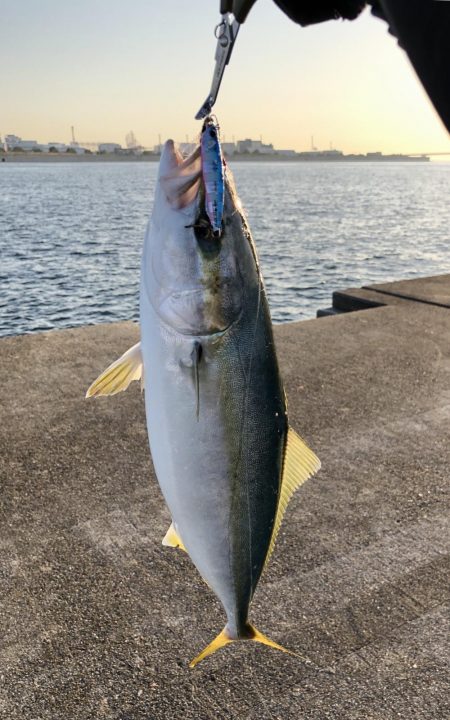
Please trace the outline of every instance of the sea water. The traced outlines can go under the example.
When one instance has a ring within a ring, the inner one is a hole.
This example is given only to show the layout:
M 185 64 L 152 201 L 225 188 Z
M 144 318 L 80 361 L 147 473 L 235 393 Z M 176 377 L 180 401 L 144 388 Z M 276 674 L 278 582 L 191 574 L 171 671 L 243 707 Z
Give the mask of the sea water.
M 450 272 L 449 232 L 450 224 L 450 163 L 327 163 L 231 162 L 239 195 L 247 214 L 260 257 L 274 323 L 313 318 L 317 310 L 330 305 L 332 291 L 361 285 Z M 0 168 L 0 336 L 138 318 L 139 271 L 142 243 L 153 200 L 157 164 L 148 162 L 88 163 L 1 163 Z

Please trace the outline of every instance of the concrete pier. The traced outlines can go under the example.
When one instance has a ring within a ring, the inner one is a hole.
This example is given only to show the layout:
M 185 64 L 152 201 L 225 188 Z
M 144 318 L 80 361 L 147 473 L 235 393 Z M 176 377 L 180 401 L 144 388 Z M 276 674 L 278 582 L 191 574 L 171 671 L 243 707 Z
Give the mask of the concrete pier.
M 128 322 L 0 340 L 0 580 L 0 717 L 9 720 L 160 720 L 247 719 L 312 720 L 443 720 L 450 717 L 449 630 L 450 306 L 450 279 L 440 281 L 438 302 L 412 296 L 412 286 L 367 289 L 372 301 L 382 295 L 395 300 L 358 312 L 276 327 L 276 341 L 287 392 L 291 422 L 322 459 L 322 471 L 296 494 L 288 509 L 274 556 L 260 583 L 252 608 L 252 622 L 276 641 L 311 658 L 319 667 L 335 669 L 335 674 L 322 673 L 295 658 L 249 642 L 229 646 L 191 671 L 186 664 L 224 625 L 223 611 L 184 553 L 160 546 L 170 520 L 156 483 L 148 449 L 142 396 L 137 385 L 117 397 L 85 401 L 85 388 L 107 364 L 138 339 L 138 327 Z
M 450 308 L 450 274 L 436 276 L 363 286 L 362 288 L 352 288 L 333 292 L 331 307 L 317 312 L 318 317 L 326 316 L 389 305 L 402 305 L 409 301 L 418 302 Z

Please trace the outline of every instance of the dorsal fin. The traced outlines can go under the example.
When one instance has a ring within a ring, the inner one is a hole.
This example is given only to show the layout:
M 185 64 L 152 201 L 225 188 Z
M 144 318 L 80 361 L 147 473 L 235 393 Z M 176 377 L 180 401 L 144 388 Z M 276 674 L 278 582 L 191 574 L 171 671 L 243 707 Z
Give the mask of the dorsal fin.
M 144 386 L 143 379 L 143 363 L 140 343 L 136 343 L 117 360 L 107 367 L 91 385 L 86 392 L 86 397 L 113 395 L 119 392 L 126 390 L 131 382 L 135 380 L 141 380 L 141 390 Z
M 284 451 L 282 478 L 280 492 L 277 510 L 270 543 L 264 566 L 266 566 L 272 554 L 280 527 L 289 502 L 293 494 L 302 484 L 319 470 L 321 466 L 320 460 L 295 431 L 289 426 Z

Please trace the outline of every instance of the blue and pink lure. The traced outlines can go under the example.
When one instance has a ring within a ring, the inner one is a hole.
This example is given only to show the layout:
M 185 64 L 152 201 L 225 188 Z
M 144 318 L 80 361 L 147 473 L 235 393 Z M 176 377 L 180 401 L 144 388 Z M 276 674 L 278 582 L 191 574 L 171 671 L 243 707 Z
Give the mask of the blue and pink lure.
M 216 237 L 220 237 L 222 230 L 222 222 L 224 207 L 225 181 L 224 180 L 224 161 L 219 139 L 218 126 L 212 117 L 207 117 L 202 128 L 200 145 L 201 149 L 202 173 L 205 191 L 205 207 L 207 215 L 210 221 L 213 233 Z

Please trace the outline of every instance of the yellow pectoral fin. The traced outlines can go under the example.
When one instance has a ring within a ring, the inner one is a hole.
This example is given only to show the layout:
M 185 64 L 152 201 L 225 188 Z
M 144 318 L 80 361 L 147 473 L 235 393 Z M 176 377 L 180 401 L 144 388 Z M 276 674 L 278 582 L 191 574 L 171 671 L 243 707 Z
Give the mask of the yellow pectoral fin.
M 185 547 L 179 536 L 175 530 L 172 522 L 162 541 L 162 545 L 172 547 L 178 548 L 186 552 L 187 552 Z
M 137 380 L 141 380 L 141 388 L 143 388 L 143 363 L 140 343 L 137 343 L 126 352 L 117 360 L 110 365 L 91 385 L 86 392 L 86 397 L 114 395 L 119 392 L 126 390 L 132 381 Z
M 319 470 L 321 466 L 320 460 L 301 438 L 292 428 L 288 428 L 287 437 L 284 452 L 282 479 L 277 511 L 268 552 L 265 561 L 266 566 L 273 551 L 278 533 L 289 502 L 293 494 L 302 484 Z

